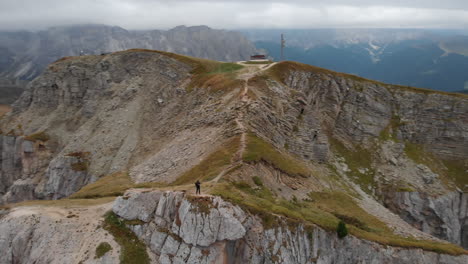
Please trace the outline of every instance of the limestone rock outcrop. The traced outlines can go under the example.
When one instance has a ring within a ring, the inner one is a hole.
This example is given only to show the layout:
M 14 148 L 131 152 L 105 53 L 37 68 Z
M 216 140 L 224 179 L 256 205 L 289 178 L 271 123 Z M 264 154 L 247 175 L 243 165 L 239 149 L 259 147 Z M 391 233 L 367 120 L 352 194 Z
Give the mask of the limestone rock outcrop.
M 77 209 L 65 209 L 58 207 L 34 206 L 14 208 L 6 212 L 0 209 L 0 247 L 2 251 L 0 255 L 0 263 L 18 263 L 25 264 L 30 263 L 47 264 L 74 264 L 78 263 L 89 264 L 110 264 L 119 263 L 119 255 L 120 247 L 107 232 L 100 227 L 100 218 L 108 207 L 108 205 Z M 112 250 L 99 258 L 95 257 L 96 248 L 102 241 L 111 244 Z
M 191 167 L 230 136 L 228 131 L 233 118 L 229 107 L 219 110 L 220 98 L 224 96 L 232 97 L 236 91 L 226 94 L 210 95 L 207 90 L 200 89 L 189 94 L 186 90 L 194 66 L 156 52 L 132 51 L 103 56 L 92 56 L 68 59 L 52 64 L 44 74 L 34 80 L 15 104 L 12 112 L 2 120 L 1 129 L 6 135 L 2 136 L 0 188 L 0 203 L 13 202 L 31 199 L 58 199 L 68 196 L 102 176 L 115 172 L 128 170 L 136 182 L 159 181 L 174 181 L 175 177 Z M 35 133 L 44 133 L 51 139 L 46 142 L 35 142 L 32 146 L 24 138 Z
M 388 193 L 384 202 L 391 210 L 398 213 L 402 219 L 416 227 L 424 232 L 431 234 L 437 237 L 451 242 L 460 245 L 465 248 L 468 248 L 468 194 L 457 192 L 448 193 L 448 194 L 436 197 L 432 197 L 426 194 L 417 192 L 394 192 Z
M 225 201 L 218 197 L 206 196 L 189 196 L 181 192 L 143 191 L 134 190 L 117 199 L 114 204 L 113 211 L 125 220 L 146 220 L 138 224 L 129 226 L 133 231 L 148 247 L 155 255 L 154 263 L 300 263 L 332 263 L 336 264 L 347 263 L 464 263 L 468 260 L 467 256 L 457 257 L 429 252 L 418 249 L 407 249 L 384 246 L 349 236 L 344 239 L 339 239 L 335 232 L 330 232 L 314 226 L 306 228 L 300 225 L 293 229 L 279 219 L 276 227 L 265 228 L 260 219 Z M 148 206 L 148 200 L 152 200 L 151 206 Z

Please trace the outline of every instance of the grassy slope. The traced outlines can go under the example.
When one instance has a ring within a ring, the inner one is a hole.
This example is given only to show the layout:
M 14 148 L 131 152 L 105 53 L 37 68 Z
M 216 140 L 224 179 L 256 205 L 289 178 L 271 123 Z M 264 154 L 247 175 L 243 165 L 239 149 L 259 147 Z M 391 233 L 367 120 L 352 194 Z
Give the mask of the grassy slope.
M 351 234 L 359 238 L 376 242 L 385 245 L 408 248 L 421 248 L 425 250 L 454 255 L 468 254 L 468 252 L 460 247 L 453 244 L 419 240 L 412 238 L 407 238 L 396 235 L 382 222 L 359 207 L 351 197 L 343 193 L 334 192 L 326 193 L 310 193 L 311 199 L 303 201 L 290 201 L 274 196 L 269 190 L 264 187 L 260 187 L 253 188 L 246 183 L 226 183 L 218 185 L 211 193 L 220 196 L 229 201 L 239 205 L 244 209 L 260 217 L 266 228 L 272 228 L 282 223 L 276 217 L 283 216 L 293 229 L 299 223 L 303 223 L 306 227 L 315 224 L 329 231 L 335 231 L 339 221 L 342 220 L 348 225 L 348 229 Z
M 448 185 L 452 182 L 461 190 L 467 192 L 468 190 L 468 179 L 467 175 L 468 167 L 468 160 L 444 160 L 438 159 L 435 155 L 424 149 L 423 145 L 416 144 L 408 142 L 405 142 L 405 147 L 404 151 L 407 156 L 416 163 L 425 165 L 440 176 L 443 182 Z
M 132 264 L 136 263 L 143 264 L 150 263 L 150 259 L 147 253 L 146 246 L 126 225 L 125 223 L 112 212 L 110 212 L 105 215 L 105 220 L 103 226 L 103 228 L 109 232 L 114 238 L 117 243 L 121 246 L 120 259 L 120 264 Z
M 172 185 L 178 185 L 190 183 L 193 183 L 198 180 L 203 181 L 207 181 L 211 180 L 217 176 L 220 172 L 230 164 L 233 157 L 239 146 L 239 137 L 234 137 L 221 147 L 188 171 L 182 174 Z
M 248 136 L 246 150 L 243 155 L 243 159 L 245 162 L 252 163 L 263 161 L 269 164 L 275 168 L 289 175 L 294 176 L 309 177 L 311 173 L 310 169 L 301 161 L 289 155 L 281 153 L 277 150 L 270 144 L 251 133 Z
M 372 166 L 372 153 L 368 150 L 357 145 L 354 150 L 350 150 L 345 146 L 338 140 L 330 137 L 330 142 L 332 150 L 341 157 L 345 159 L 347 165 L 351 172 L 348 173 L 355 182 L 360 185 L 361 189 L 371 194 L 372 189 L 375 185 L 374 176 L 375 172 Z
M 85 199 L 103 197 L 109 197 L 122 195 L 129 188 L 133 187 L 133 183 L 127 172 L 118 172 L 101 178 L 95 182 L 87 185 L 82 188 L 77 192 L 71 195 L 69 198 L 74 199 Z

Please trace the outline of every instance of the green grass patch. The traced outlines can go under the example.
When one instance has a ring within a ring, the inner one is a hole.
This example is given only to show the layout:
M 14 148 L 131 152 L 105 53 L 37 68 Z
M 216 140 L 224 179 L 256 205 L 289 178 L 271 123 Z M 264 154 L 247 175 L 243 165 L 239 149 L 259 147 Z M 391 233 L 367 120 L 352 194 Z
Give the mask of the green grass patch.
M 422 164 L 427 164 L 431 162 L 433 157 L 427 154 L 425 150 L 423 145 L 407 142 L 406 141 L 404 150 L 406 155 L 412 160 L 417 163 Z
M 208 181 L 213 179 L 224 169 L 231 164 L 231 160 L 239 147 L 240 141 L 239 137 L 235 137 L 230 139 L 224 144 L 211 154 L 195 166 L 189 170 L 184 173 L 171 184 L 174 185 L 181 185 L 194 182 L 198 180 L 203 181 Z
M 282 153 L 276 149 L 272 145 L 260 138 L 249 132 L 247 139 L 247 144 L 246 149 L 243 155 L 243 161 L 250 163 L 260 162 L 262 161 L 267 163 L 277 169 L 291 176 L 295 176 L 308 177 L 311 175 L 311 170 L 301 161 L 291 156 L 291 155 Z
M 141 241 L 138 238 L 125 224 L 119 217 L 112 212 L 105 213 L 105 220 L 103 226 L 103 228 L 109 232 L 114 238 L 117 243 L 121 246 L 120 257 L 120 264 L 128 264 L 139 263 L 143 264 L 150 263 L 150 259 L 147 253 L 146 249 L 146 245 Z
M 106 242 L 101 242 L 97 247 L 95 253 L 95 259 L 101 258 L 103 256 L 108 252 L 112 250 L 112 248 L 110 244 Z
M 209 72 L 207 73 L 210 74 L 225 73 L 229 73 L 237 71 L 244 68 L 244 66 L 234 63 L 220 63 Z
M 127 172 L 118 172 L 102 177 L 95 182 L 87 185 L 82 188 L 77 192 L 73 194 L 68 198 L 72 199 L 90 199 L 102 197 L 120 196 L 124 194 L 125 191 L 133 187 L 133 183 Z
M 414 192 L 415 190 L 415 189 L 408 187 L 400 187 L 396 190 L 399 192 Z
M 397 115 L 393 115 L 388 125 L 380 132 L 379 139 L 383 141 L 386 141 L 391 140 L 395 142 L 397 142 L 397 137 L 396 133 L 399 127 L 400 127 L 406 124 L 405 123 L 401 121 L 400 117 Z
M 263 185 L 263 183 L 261 179 L 259 179 L 261 178 L 257 176 L 253 176 L 252 179 L 255 184 L 260 187 L 264 186 Z
M 244 81 L 236 78 L 236 71 L 237 71 L 243 68 L 243 66 L 233 63 L 215 63 L 204 67 L 204 73 L 203 71 L 194 75 L 191 82 L 188 86 L 188 90 L 190 91 L 195 88 L 209 89 L 210 92 L 229 91 L 242 86 Z
M 466 160 L 442 160 L 442 162 L 447 169 L 446 173 L 447 173 L 448 177 L 454 181 L 459 188 L 465 192 L 468 192 L 468 160 L 464 159 Z
M 330 138 L 330 142 L 333 150 L 345 159 L 346 163 L 351 171 L 348 173 L 355 182 L 360 185 L 362 189 L 368 193 L 372 193 L 372 188 L 376 187 L 376 183 L 374 179 L 375 171 L 372 166 L 372 153 L 368 150 L 357 145 L 353 151 L 349 149 L 342 143 L 338 140 L 334 138 Z
M 369 214 L 356 204 L 355 200 L 347 194 L 338 192 L 331 192 L 309 193 L 310 199 L 306 201 L 290 201 L 277 197 L 265 187 L 259 188 L 253 188 L 248 184 L 244 182 L 218 184 L 211 194 L 220 196 L 224 199 L 238 205 L 245 210 L 260 217 L 266 229 L 275 228 L 283 222 L 278 220 L 278 217 L 286 217 L 291 229 L 301 223 L 307 226 L 315 224 L 327 230 L 336 232 L 338 224 L 341 220 L 346 224 L 349 234 L 353 235 L 359 238 L 372 241 L 385 245 L 408 248 L 419 248 L 440 253 L 455 255 L 468 254 L 468 252 L 460 247 L 452 244 L 418 240 L 411 238 L 407 238 L 396 235 L 385 224 L 375 217 Z
M 138 219 L 133 219 L 135 220 L 125 220 L 123 221 L 125 225 L 129 225 L 133 226 L 138 225 L 143 225 L 147 223 L 143 221 Z
M 270 60 L 266 60 L 268 61 L 249 61 L 242 63 L 245 64 L 251 65 L 266 64 L 270 64 L 274 62 Z
M 39 141 L 46 142 L 51 139 L 50 138 L 45 132 L 38 132 L 24 137 L 24 140 L 26 140 L 34 142 Z
M 158 182 L 145 182 L 143 183 L 139 183 L 134 185 L 132 188 L 161 188 L 166 187 L 170 184 Z
M 443 160 L 437 157 L 432 153 L 424 148 L 424 145 L 409 142 L 405 142 L 405 146 L 404 150 L 407 157 L 414 161 L 416 163 L 425 165 L 429 168 L 435 173 L 439 175 L 442 182 L 449 186 L 451 183 L 456 185 L 460 189 L 465 192 L 468 191 L 468 179 L 467 175 L 468 167 L 468 161 L 464 160 Z

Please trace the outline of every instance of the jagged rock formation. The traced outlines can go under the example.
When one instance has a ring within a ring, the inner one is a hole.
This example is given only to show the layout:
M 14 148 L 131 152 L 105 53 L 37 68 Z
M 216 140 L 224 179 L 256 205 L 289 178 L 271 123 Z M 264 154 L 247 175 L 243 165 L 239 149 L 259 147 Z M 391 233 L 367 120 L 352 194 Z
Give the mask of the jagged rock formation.
M 35 32 L 0 32 L 0 77 L 15 79 L 32 80 L 42 72 L 48 64 L 64 56 L 77 56 L 81 54 L 96 55 L 134 48 L 156 49 L 198 57 L 222 61 L 235 61 L 248 59 L 251 54 L 255 53 L 255 46 L 239 33 L 222 30 L 215 30 L 205 26 L 196 26 L 190 27 L 180 26 L 167 31 L 159 30 L 137 31 L 129 31 L 116 26 L 96 25 L 78 25 L 74 26 L 54 27 L 43 31 Z
M 388 247 L 350 237 L 340 240 L 334 232 L 328 232 L 320 228 L 299 226 L 291 230 L 285 222 L 274 228 L 264 227 L 260 219 L 217 197 L 204 196 L 188 197 L 183 193 L 154 191 L 156 192 L 129 192 L 115 201 L 113 211 L 124 219 L 129 220 L 139 219 L 144 222 L 131 227 L 138 237 L 147 244 L 149 248 L 156 256 L 155 263 L 226 263 L 305 263 L 332 263 L 336 264 L 353 262 L 372 263 L 464 263 L 468 260 L 468 256 L 456 257 L 415 250 L 411 250 Z
M 127 172 L 135 183 L 156 182 L 187 189 L 185 185 L 199 179 L 214 186 L 230 186 L 251 204 L 258 201 L 276 203 L 292 201 L 292 208 L 302 202 L 332 222 L 344 219 L 357 230 L 396 239 L 411 237 L 439 244 L 440 238 L 466 247 L 466 199 L 450 194 L 467 190 L 466 171 L 468 167 L 468 97 L 411 88 L 388 85 L 301 64 L 285 62 L 266 65 L 226 64 L 148 50 L 130 50 L 106 55 L 66 58 L 50 65 L 44 74 L 35 79 L 0 124 L 1 131 L 0 204 L 33 199 L 58 199 L 70 196 L 87 184 L 96 182 L 115 172 Z M 296 230 L 286 227 L 271 231 L 257 218 L 217 197 L 202 201 L 192 201 L 181 193 L 132 192 L 115 202 L 114 212 L 126 220 L 137 219 L 146 223 L 134 226 L 133 230 L 162 262 L 186 260 L 193 254 L 208 262 L 223 256 L 232 261 L 262 261 L 265 255 L 273 263 L 308 263 L 315 259 L 328 263 L 345 263 L 348 259 L 387 262 L 463 263 L 456 258 L 420 250 L 397 249 L 351 237 L 342 241 L 322 228 L 314 227 L 313 238 L 307 237 L 307 228 L 301 225 Z M 323 194 L 330 194 L 350 203 L 351 211 L 363 210 L 358 216 L 333 206 L 315 205 Z M 292 212 L 286 207 L 273 213 L 274 217 Z M 322 218 L 302 217 L 302 221 L 315 223 Z M 332 250 L 337 244 L 342 254 L 334 255 Z M 409 189 L 411 198 L 398 196 Z M 274 247 L 275 240 L 285 243 Z M 357 217 L 373 219 L 367 222 Z M 184 216 L 185 223 L 176 216 Z M 232 258 L 240 254 L 246 258 Z
M 468 195 L 465 193 L 454 192 L 438 197 L 432 197 L 424 193 L 412 192 L 397 192 L 393 193 L 387 193 L 388 197 L 385 201 L 386 205 L 396 212 L 406 221 L 417 227 L 424 232 L 432 234 L 440 238 L 462 246 L 468 249 Z
M 29 88 L 15 104 L 10 119 L 16 125 L 1 127 L 8 135 L 3 135 L 2 174 L 2 184 L 1 193 L 5 202 L 14 202 L 22 199 L 41 198 L 61 198 L 71 194 L 98 177 L 109 173 L 132 168 L 135 181 L 173 181 L 179 173 L 195 165 L 197 160 L 220 144 L 217 140 L 228 137 L 224 132 L 231 129 L 233 124 L 225 121 L 235 118 L 229 108 L 219 111 L 220 103 L 205 90 L 201 89 L 188 94 L 186 88 L 192 66 L 158 53 L 140 51 L 119 53 L 109 56 L 83 57 L 83 64 L 75 64 L 74 59 L 62 61 L 51 65 L 46 73 L 32 82 Z M 49 139 L 45 141 L 38 140 L 28 151 L 24 149 L 25 135 L 46 131 Z M 74 160 L 73 153 L 90 155 L 84 160 Z M 85 163 L 85 168 L 71 168 L 73 164 Z M 235 91 L 231 91 L 228 97 L 234 96 Z M 174 123 L 177 118 L 184 119 Z
M 457 257 L 412 249 L 386 247 L 350 236 L 340 240 L 334 232 L 327 231 L 315 226 L 299 226 L 292 228 L 283 219 L 274 227 L 265 227 L 261 219 L 218 197 L 207 196 L 191 197 L 181 192 L 141 191 L 131 191 L 114 201 L 113 211 L 125 220 L 138 220 L 126 224 L 146 245 L 151 257 L 151 263 L 292 263 L 348 263 L 352 261 L 368 263 L 466 263 L 468 257 L 464 256 Z M 118 263 L 118 254 L 122 249 L 105 230 L 101 228 L 98 217 L 113 204 L 107 204 L 86 209 L 82 208 L 65 210 L 57 207 L 31 207 L 16 208 L 0 216 L 0 246 L 4 253 L 0 257 L 2 263 Z M 100 242 L 108 242 L 113 249 L 100 258 L 95 258 L 95 249 Z

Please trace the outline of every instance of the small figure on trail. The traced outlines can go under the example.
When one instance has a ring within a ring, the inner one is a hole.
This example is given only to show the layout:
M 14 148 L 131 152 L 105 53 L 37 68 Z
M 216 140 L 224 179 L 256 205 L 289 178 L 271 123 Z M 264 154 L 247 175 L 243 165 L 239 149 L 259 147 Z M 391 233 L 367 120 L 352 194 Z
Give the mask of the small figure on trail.
M 201 184 L 199 180 L 198 179 L 195 183 L 196 190 L 196 194 L 201 194 L 201 187 L 200 189 Z

